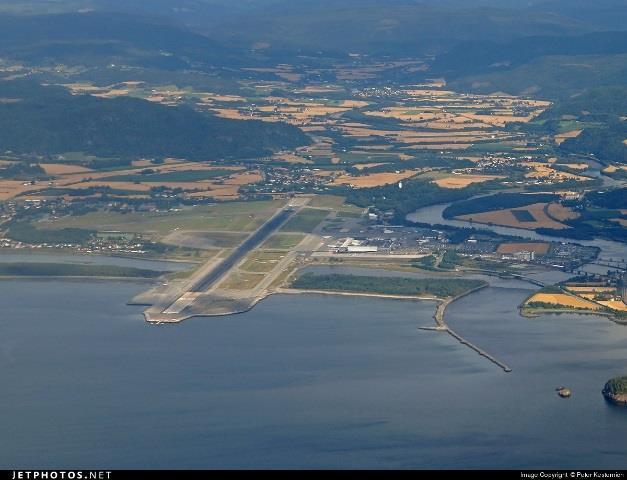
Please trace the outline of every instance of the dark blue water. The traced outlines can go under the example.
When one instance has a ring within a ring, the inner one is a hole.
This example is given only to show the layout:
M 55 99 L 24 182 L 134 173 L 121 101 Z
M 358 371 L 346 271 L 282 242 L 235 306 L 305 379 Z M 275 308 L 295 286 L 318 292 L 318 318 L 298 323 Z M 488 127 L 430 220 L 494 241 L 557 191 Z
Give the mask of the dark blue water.
M 271 297 L 245 315 L 194 320 L 175 326 L 145 325 L 138 309 L 124 303 L 146 286 L 129 283 L 46 281 L 0 282 L 0 412 L 0 468 L 71 467 L 113 468 L 280 467 L 462 468 L 467 467 L 512 468 L 627 468 L 627 412 L 605 404 L 599 390 L 610 376 L 627 372 L 627 329 L 602 318 L 568 315 L 529 320 L 518 316 L 515 306 L 530 292 L 519 283 L 502 281 L 451 306 L 446 318 L 457 330 L 509 364 L 515 370 L 508 375 L 445 334 L 418 330 L 417 326 L 432 325 L 433 303 L 307 295 Z M 558 399 L 553 388 L 563 384 L 574 390 L 572 399 Z

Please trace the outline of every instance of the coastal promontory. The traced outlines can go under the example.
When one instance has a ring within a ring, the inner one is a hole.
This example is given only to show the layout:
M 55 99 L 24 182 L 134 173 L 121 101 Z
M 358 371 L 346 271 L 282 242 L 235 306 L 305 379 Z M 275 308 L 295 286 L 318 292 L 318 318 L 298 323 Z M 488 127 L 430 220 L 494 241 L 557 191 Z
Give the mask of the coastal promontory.
M 617 377 L 610 380 L 606 383 L 602 391 L 602 393 L 606 399 L 608 401 L 614 404 L 623 406 L 627 406 L 627 376 L 623 376 L 621 377 Z

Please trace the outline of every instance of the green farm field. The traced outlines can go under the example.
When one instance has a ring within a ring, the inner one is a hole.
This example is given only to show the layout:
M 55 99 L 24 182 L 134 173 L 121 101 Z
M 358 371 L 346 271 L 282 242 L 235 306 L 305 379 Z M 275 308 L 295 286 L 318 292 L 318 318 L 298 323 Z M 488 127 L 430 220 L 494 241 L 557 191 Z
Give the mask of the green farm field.
M 82 216 L 65 217 L 49 222 L 39 222 L 37 227 L 43 229 L 79 228 L 97 230 L 115 230 L 133 232 L 148 232 L 160 235 L 165 235 L 176 230 L 211 231 L 227 231 L 248 232 L 253 231 L 274 214 L 282 205 L 282 201 L 265 201 L 261 202 L 237 202 L 195 207 L 178 211 L 160 212 L 137 212 L 124 214 L 116 212 L 91 212 Z

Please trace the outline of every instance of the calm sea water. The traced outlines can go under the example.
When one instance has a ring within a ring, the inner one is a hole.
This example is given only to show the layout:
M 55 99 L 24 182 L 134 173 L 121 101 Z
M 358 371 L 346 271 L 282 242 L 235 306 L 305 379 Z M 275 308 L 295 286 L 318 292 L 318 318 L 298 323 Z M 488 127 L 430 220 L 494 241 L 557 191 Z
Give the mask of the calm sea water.
M 126 267 L 131 267 L 163 271 L 178 271 L 190 268 L 191 264 L 185 262 L 144 259 L 124 257 L 117 257 L 100 255 L 48 253 L 44 251 L 32 252 L 26 252 L 6 251 L 0 250 L 0 263 L 64 263 L 90 265 L 112 265 Z
M 495 279 L 493 286 L 453 304 L 446 318 L 455 329 L 510 365 L 514 372 L 507 374 L 445 334 L 418 330 L 418 326 L 432 325 L 433 303 L 307 295 L 271 297 L 246 314 L 219 318 L 196 319 L 176 326 L 151 326 L 143 322 L 139 309 L 124 303 L 146 286 L 130 283 L 49 281 L 0 282 L 0 412 L 0 468 L 72 467 L 111 468 L 287 467 L 456 468 L 627 468 L 627 411 L 607 405 L 599 393 L 606 379 L 627 372 L 627 329 L 600 317 L 568 315 L 526 319 L 519 316 L 515 306 L 529 294 L 528 285 Z M 559 399 L 553 390 L 563 384 L 574 390 L 572 399 Z

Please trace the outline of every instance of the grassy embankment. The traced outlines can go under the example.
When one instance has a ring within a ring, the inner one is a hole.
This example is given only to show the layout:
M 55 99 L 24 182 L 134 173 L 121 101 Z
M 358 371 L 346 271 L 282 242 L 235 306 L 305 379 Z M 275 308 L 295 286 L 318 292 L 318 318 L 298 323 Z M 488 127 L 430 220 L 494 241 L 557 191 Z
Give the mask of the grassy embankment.
M 341 292 L 407 296 L 428 296 L 440 298 L 452 298 L 479 287 L 485 284 L 482 280 L 439 278 L 418 279 L 399 277 L 375 277 L 340 274 L 319 275 L 308 273 L 297 278 L 291 283 L 292 288 L 307 290 L 320 290 Z

